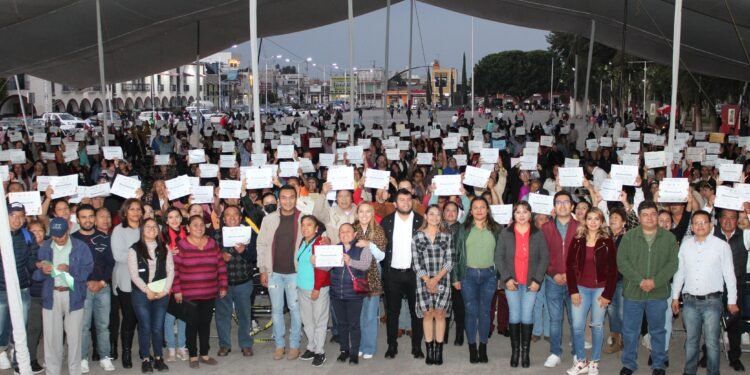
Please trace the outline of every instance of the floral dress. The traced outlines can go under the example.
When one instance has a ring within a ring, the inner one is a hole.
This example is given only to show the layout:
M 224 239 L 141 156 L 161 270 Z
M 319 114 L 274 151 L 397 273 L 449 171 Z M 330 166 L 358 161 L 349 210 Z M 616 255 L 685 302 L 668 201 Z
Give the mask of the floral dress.
M 431 309 L 444 310 L 447 317 L 451 315 L 451 299 L 450 274 L 453 264 L 453 240 L 451 234 L 442 232 L 437 233 L 433 242 L 423 231 L 417 231 L 412 240 L 412 262 L 417 279 L 416 314 L 419 318 L 423 318 L 423 313 Z M 430 293 L 425 283 L 420 277 L 426 276 L 433 277 L 444 269 L 449 272 L 440 281 L 437 287 L 438 291 L 434 294 Z

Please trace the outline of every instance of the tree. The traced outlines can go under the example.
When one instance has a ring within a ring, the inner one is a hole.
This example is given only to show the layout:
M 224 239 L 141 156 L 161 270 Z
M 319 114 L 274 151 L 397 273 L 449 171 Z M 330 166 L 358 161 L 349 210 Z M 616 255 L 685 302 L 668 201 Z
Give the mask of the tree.
M 296 66 L 285 66 L 281 68 L 280 73 L 283 74 L 295 74 L 297 73 Z
M 432 81 L 431 77 L 430 68 L 428 68 L 427 71 L 427 84 L 426 89 L 427 104 L 428 106 L 432 106 Z
M 535 93 L 545 92 L 549 90 L 550 63 L 552 54 L 547 51 L 536 50 L 527 52 L 515 50 L 501 52 L 485 56 L 477 63 L 474 73 L 477 79 L 475 85 L 479 94 L 488 97 L 493 97 L 497 94 L 508 94 L 520 101 Z
M 467 104 L 467 95 L 468 91 L 467 84 L 467 80 L 466 59 L 466 55 L 464 52 L 463 57 L 462 71 L 461 88 L 459 91 L 459 100 L 461 105 L 464 106 Z

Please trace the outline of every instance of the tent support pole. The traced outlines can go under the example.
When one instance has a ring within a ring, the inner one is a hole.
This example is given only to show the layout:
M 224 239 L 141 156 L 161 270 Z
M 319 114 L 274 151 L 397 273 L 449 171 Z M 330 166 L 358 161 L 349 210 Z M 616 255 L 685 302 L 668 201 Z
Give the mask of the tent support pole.
M 626 105 L 624 101 L 624 70 L 625 64 L 626 42 L 627 27 L 628 13 L 628 0 L 624 0 L 623 16 L 623 20 L 621 48 L 620 62 L 621 72 L 619 79 L 619 96 L 620 94 L 619 102 L 620 108 L 618 113 L 624 126 L 625 116 L 625 109 Z
M 474 119 L 475 113 L 475 107 L 474 76 L 474 35 L 474 18 L 472 15 L 471 22 L 471 80 L 471 118 Z
M 682 0 L 675 0 L 675 7 L 673 36 L 672 73 L 671 99 L 670 118 L 670 124 L 668 136 L 667 158 L 673 158 L 673 151 L 675 135 L 677 115 L 677 97 L 679 70 L 680 58 L 681 40 Z M 667 177 L 672 177 L 672 172 L 671 168 L 667 168 Z
M 354 54 L 353 47 L 354 49 L 353 40 L 353 0 L 348 0 L 348 32 L 349 54 L 349 60 L 350 80 L 349 84 L 350 92 L 349 99 L 350 97 L 350 123 L 349 132 L 350 144 L 353 145 L 354 135 L 354 120 L 355 102 L 354 91 L 355 87 L 354 80 L 354 63 L 353 58 Z
M 261 126 L 259 82 L 258 67 L 258 59 L 259 53 L 258 49 L 257 26 L 257 0 L 249 0 L 250 27 L 251 64 L 253 83 L 252 82 L 254 134 L 255 142 L 253 149 L 254 154 L 262 152 L 262 137 Z M 266 104 L 267 107 L 267 99 Z
M 587 116 L 590 111 L 589 98 L 589 94 L 590 80 L 592 60 L 593 50 L 594 49 L 595 31 L 596 25 L 595 20 L 591 19 L 591 28 L 587 61 L 586 82 L 584 98 L 584 109 L 582 115 Z
M 385 40 L 385 52 L 384 73 L 383 82 L 384 80 L 382 98 L 383 110 L 382 125 L 385 129 L 388 104 L 388 96 L 387 96 L 389 81 L 390 79 L 388 69 L 389 71 L 389 44 L 390 14 L 391 0 L 386 0 L 386 17 Z
M 23 101 L 23 97 L 21 94 L 19 86 L 18 75 L 14 75 L 16 90 L 19 99 L 19 103 L 22 115 L 25 130 L 26 130 L 27 135 L 30 135 L 27 124 L 27 117 L 25 111 L 24 103 Z
M 409 36 L 408 66 L 407 81 L 407 97 L 406 110 L 410 111 L 412 98 L 411 94 L 412 66 L 412 54 L 413 32 L 413 21 L 414 9 L 415 5 L 414 0 L 409 0 L 410 8 Z M 439 98 L 438 103 L 443 99 Z M 433 83 L 428 82 L 429 86 Z
M 96 11 L 97 33 L 98 58 L 100 82 L 100 91 L 105 97 L 105 98 L 110 116 L 110 124 L 114 124 L 113 113 L 111 105 L 111 100 L 105 85 L 105 77 L 103 49 L 103 41 L 101 19 L 101 13 L 100 0 L 96 0 Z M 104 145 L 109 145 L 108 138 L 108 125 L 105 118 L 102 128 L 104 141 Z

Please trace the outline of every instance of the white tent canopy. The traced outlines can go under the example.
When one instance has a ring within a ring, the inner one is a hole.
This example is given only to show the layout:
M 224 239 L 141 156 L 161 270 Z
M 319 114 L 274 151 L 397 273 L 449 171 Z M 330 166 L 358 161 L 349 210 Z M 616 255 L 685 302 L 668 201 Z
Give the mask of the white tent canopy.
M 206 56 L 249 39 L 248 1 L 244 0 L 162 0 L 158 1 L 119 0 L 102 2 L 104 58 L 107 82 L 119 82 L 166 70 L 194 61 L 200 41 L 200 56 Z M 95 0 L 42 0 L 28 1 L 0 0 L 0 31 L 5 37 L 0 45 L 0 75 L 26 73 L 76 87 L 85 87 L 98 83 Z M 750 38 L 750 2 L 738 0 L 692 0 L 683 6 L 682 67 L 703 74 L 750 81 L 750 60 L 746 53 Z M 620 50 L 624 0 L 593 1 L 587 0 L 425 0 L 421 2 L 490 20 L 538 29 L 569 32 L 588 37 L 592 18 L 596 22 L 596 41 Z M 628 54 L 670 65 L 674 2 L 669 0 L 629 0 L 626 50 Z M 258 35 L 264 37 L 304 30 L 347 19 L 347 0 L 259 0 Z M 358 15 L 384 8 L 386 0 L 355 0 L 353 14 Z M 738 35 L 745 41 L 743 46 Z

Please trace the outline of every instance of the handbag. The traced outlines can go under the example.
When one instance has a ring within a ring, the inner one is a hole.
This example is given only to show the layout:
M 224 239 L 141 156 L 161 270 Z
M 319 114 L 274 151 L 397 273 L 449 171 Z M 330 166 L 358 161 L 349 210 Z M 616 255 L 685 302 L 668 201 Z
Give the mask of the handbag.
M 177 303 L 174 294 L 170 294 L 168 303 L 167 312 L 172 315 L 176 318 L 183 321 L 187 323 L 191 322 L 195 314 L 196 304 L 184 298 L 183 297 L 182 303 Z
M 382 294 L 383 290 L 382 279 L 377 266 L 377 260 L 373 258 L 370 266 L 368 270 L 366 275 L 368 283 L 369 291 L 369 295 L 373 296 Z
M 353 291 L 357 294 L 368 294 L 370 291 L 369 285 L 367 277 L 355 277 L 352 272 L 350 267 L 347 264 L 346 267 L 351 277 L 353 286 Z

